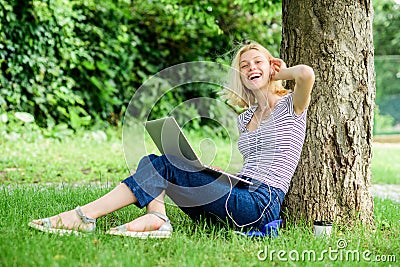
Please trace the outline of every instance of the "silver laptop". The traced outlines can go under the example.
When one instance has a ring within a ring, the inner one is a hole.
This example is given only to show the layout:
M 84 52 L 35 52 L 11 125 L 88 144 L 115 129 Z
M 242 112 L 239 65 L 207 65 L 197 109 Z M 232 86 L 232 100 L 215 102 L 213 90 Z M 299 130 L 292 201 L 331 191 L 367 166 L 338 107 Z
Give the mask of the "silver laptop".
M 176 156 L 183 161 L 195 167 L 196 169 L 205 171 L 217 177 L 222 176 L 227 176 L 241 182 L 252 185 L 253 183 L 239 177 L 223 171 L 215 169 L 209 166 L 203 165 L 195 153 L 181 129 L 173 117 L 166 117 L 159 119 L 145 122 L 145 128 L 161 153 L 163 154 Z

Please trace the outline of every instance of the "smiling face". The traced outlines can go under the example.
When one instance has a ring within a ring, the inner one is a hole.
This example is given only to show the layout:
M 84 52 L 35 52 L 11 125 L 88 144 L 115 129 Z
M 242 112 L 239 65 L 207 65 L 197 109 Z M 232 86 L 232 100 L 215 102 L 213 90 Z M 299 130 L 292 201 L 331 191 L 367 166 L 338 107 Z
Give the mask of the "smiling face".
M 284 89 L 281 80 L 271 80 L 270 77 L 271 70 L 270 63 L 273 58 L 272 54 L 263 46 L 255 42 L 251 42 L 237 48 L 236 52 L 232 60 L 231 67 L 229 74 L 228 88 L 224 92 L 224 96 L 228 101 L 229 104 L 243 108 L 248 108 L 257 104 L 256 94 L 262 89 L 273 94 L 277 94 L 279 96 L 283 96 L 291 92 Z
M 263 90 L 268 88 L 270 80 L 270 74 L 271 70 L 269 60 L 265 54 L 255 49 L 251 49 L 241 54 L 240 59 L 239 66 L 241 74 L 241 78 L 242 82 L 247 89 L 252 90 Z

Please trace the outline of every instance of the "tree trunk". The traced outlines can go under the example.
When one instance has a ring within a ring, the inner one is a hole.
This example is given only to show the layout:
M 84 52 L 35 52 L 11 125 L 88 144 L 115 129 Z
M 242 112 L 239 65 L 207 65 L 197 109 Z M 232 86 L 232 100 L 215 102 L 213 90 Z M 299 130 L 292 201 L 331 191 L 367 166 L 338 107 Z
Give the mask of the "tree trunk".
M 373 52 L 372 23 L 373 13 L 371 0 L 356 1 L 336 0 L 283 0 L 283 18 L 281 52 L 282 59 L 290 66 L 298 64 L 306 64 L 312 66 L 317 76 L 308 110 L 307 133 L 300 162 L 294 176 L 282 210 L 284 216 L 292 220 L 304 219 L 308 221 L 317 220 L 327 220 L 343 224 L 360 221 L 368 225 L 373 222 L 373 199 L 369 191 L 371 176 L 370 166 L 372 155 L 372 133 L 375 92 L 375 81 Z

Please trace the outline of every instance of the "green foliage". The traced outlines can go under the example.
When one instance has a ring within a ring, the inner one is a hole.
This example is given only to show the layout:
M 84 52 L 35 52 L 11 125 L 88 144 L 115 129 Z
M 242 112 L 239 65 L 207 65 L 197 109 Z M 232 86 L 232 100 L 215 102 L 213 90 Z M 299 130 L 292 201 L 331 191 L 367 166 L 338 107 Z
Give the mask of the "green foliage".
M 400 2 L 393 0 L 373 0 L 374 13 L 373 30 L 374 37 L 375 55 L 400 55 L 400 33 L 398 29 L 400 29 Z
M 3 139 L 16 141 L 22 139 L 30 142 L 38 139 L 41 135 L 41 130 L 35 122 L 34 124 L 34 119 L 32 115 L 28 113 L 24 112 L 12 112 L 8 113 L 0 113 L 0 141 Z M 3 153 L 6 153 L 5 150 L 2 150 Z M 18 130 L 12 130 L 16 128 Z
M 376 83 L 377 90 L 376 95 L 376 99 L 379 100 L 390 95 L 400 95 L 400 55 L 393 55 L 391 56 L 376 56 L 375 59 Z
M 394 131 L 393 126 L 400 121 L 400 114 L 398 111 L 398 104 L 400 100 L 400 33 L 398 30 L 400 27 L 400 3 L 393 0 L 381 0 L 373 2 L 375 14 L 373 24 L 373 31 L 375 51 L 376 90 L 376 103 L 379 108 L 376 112 L 374 132 L 376 133 L 381 132 Z
M 390 115 L 385 115 L 380 113 L 379 105 L 377 105 L 374 111 L 374 126 L 373 130 L 374 134 L 380 134 L 389 132 L 393 131 L 393 127 L 395 124 L 395 119 Z
M 253 39 L 267 45 L 274 54 L 278 54 L 280 38 L 280 1 L 268 1 L 240 0 L 234 1 L 200 0 L 196 1 L 172 0 L 155 1 L 103 0 L 73 1 L 66 0 L 28 1 L 10 1 L 0 0 L 0 105 L 2 112 L 23 111 L 34 115 L 36 121 L 39 125 L 54 128 L 58 124 L 65 124 L 74 129 L 101 121 L 115 122 L 120 120 L 130 99 L 138 87 L 152 75 L 165 68 L 181 62 L 200 60 L 218 60 L 226 63 L 231 55 L 230 51 L 234 43 L 246 39 Z M 157 116 L 161 116 L 170 103 L 176 103 L 190 98 L 194 91 L 199 95 L 216 97 L 214 90 L 203 85 L 192 90 L 177 90 L 172 94 L 167 94 L 159 104 L 163 106 Z
M 71 24 L 76 15 L 72 9 L 72 5 L 67 1 L 57 1 L 50 7 L 46 2 L 34 1 L 14 1 L 10 3 L 2 1 L 1 24 L 7 26 L 7 30 L 2 28 L 0 41 L 1 73 L 0 78 L 2 99 L 0 101 L 4 110 L 20 110 L 28 112 L 34 115 L 38 123 L 42 124 L 55 125 L 55 120 L 66 115 L 65 121 L 69 119 L 69 114 L 59 114 L 70 106 L 79 106 L 84 104 L 83 99 L 74 92 L 75 80 L 64 73 L 64 68 L 68 63 L 68 57 L 74 52 L 70 43 L 74 41 L 73 36 L 70 36 Z M 60 36 L 60 31 L 66 34 Z
M 376 103 L 379 108 L 378 118 L 375 120 L 378 121 L 383 118 L 382 116 L 390 117 L 394 119 L 390 123 L 393 127 L 395 124 L 400 122 L 400 114 L 398 110 L 400 99 L 400 55 L 398 56 L 377 56 L 375 59 L 376 83 Z M 378 130 L 381 128 L 375 128 Z

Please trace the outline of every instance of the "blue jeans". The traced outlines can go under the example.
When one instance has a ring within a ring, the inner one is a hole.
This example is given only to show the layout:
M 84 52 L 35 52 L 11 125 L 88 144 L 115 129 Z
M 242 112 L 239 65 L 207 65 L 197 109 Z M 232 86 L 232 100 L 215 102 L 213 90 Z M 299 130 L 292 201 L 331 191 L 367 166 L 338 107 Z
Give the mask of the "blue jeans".
M 264 225 L 279 218 L 280 208 L 284 198 L 284 194 L 282 190 L 268 186 L 250 178 L 245 178 L 252 181 L 254 185 L 249 185 L 245 183 L 232 180 L 225 176 L 218 177 L 205 171 L 201 171 L 182 161 L 170 155 L 157 156 L 152 154 L 142 158 L 139 163 L 136 172 L 131 176 L 121 181 L 128 186 L 138 200 L 136 204 L 139 208 L 145 207 L 165 190 L 167 195 L 187 214 L 193 219 L 205 218 L 220 221 L 227 222 L 231 225 L 243 229 L 256 228 L 261 230 Z

